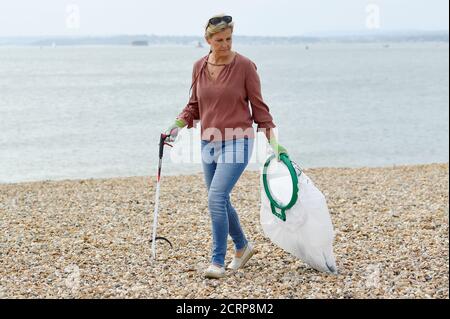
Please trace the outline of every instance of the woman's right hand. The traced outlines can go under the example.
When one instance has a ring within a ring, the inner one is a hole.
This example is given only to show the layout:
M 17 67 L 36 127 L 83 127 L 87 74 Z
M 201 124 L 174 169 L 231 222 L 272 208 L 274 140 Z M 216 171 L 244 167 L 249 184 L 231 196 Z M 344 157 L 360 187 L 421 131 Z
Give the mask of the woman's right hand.
M 180 129 L 187 125 L 186 124 L 183 120 L 179 119 L 176 119 L 174 123 L 167 128 L 164 133 L 164 134 L 168 136 L 167 138 L 167 142 L 174 142 L 178 135 Z

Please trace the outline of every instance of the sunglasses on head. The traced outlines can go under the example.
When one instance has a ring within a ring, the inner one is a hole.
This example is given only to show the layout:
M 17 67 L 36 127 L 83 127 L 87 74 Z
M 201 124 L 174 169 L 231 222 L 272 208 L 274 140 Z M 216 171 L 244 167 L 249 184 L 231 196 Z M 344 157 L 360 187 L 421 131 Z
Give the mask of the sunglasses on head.
M 209 20 L 209 24 L 213 25 L 217 25 L 223 21 L 224 22 L 228 24 L 232 22 L 232 17 L 230 16 L 224 16 L 222 17 L 216 17 L 212 18 Z

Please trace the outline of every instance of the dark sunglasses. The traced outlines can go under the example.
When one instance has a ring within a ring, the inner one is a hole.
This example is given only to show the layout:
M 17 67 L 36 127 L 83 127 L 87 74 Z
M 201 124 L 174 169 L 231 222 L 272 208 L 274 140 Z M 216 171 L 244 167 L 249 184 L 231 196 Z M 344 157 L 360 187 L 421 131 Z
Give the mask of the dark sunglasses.
M 230 16 L 224 16 L 222 17 L 216 17 L 212 18 L 209 20 L 209 24 L 213 25 L 217 25 L 223 21 L 224 22 L 228 24 L 232 22 L 232 17 Z

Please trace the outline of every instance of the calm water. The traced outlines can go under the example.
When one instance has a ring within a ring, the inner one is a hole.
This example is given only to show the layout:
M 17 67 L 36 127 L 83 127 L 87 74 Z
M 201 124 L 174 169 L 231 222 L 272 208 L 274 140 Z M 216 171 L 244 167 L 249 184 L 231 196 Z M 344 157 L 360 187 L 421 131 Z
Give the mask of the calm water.
M 52 179 L 156 175 L 159 133 L 172 122 L 187 101 L 193 61 L 205 54 L 206 49 L 183 47 L 97 47 L 17 48 L 0 47 L 0 183 Z M 302 46 L 236 46 L 235 50 L 255 61 L 262 80 L 263 94 L 278 127 L 280 143 L 288 149 L 293 160 L 306 167 L 341 166 L 348 167 L 397 165 L 449 161 L 449 54 L 448 43 L 399 44 L 385 48 L 380 44 L 316 44 L 307 50 Z M 164 158 L 163 175 L 184 174 L 202 172 L 198 160 L 198 131 L 184 131 L 180 141 Z M 250 169 L 257 169 L 266 154 L 256 150 Z M 259 149 L 265 145 L 261 135 Z M 181 155 L 187 155 L 179 162 L 175 162 Z

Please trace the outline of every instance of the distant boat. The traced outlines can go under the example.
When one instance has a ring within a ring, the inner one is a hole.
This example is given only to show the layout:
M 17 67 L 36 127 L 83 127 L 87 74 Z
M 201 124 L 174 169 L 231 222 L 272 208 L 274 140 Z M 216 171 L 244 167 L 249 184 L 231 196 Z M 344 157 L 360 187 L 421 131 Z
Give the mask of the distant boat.
M 142 40 L 136 40 L 138 41 L 134 41 L 130 44 L 133 46 L 147 46 L 149 45 L 148 41 Z
M 203 46 L 201 42 L 200 41 L 198 42 L 196 47 L 199 48 L 203 48 Z

